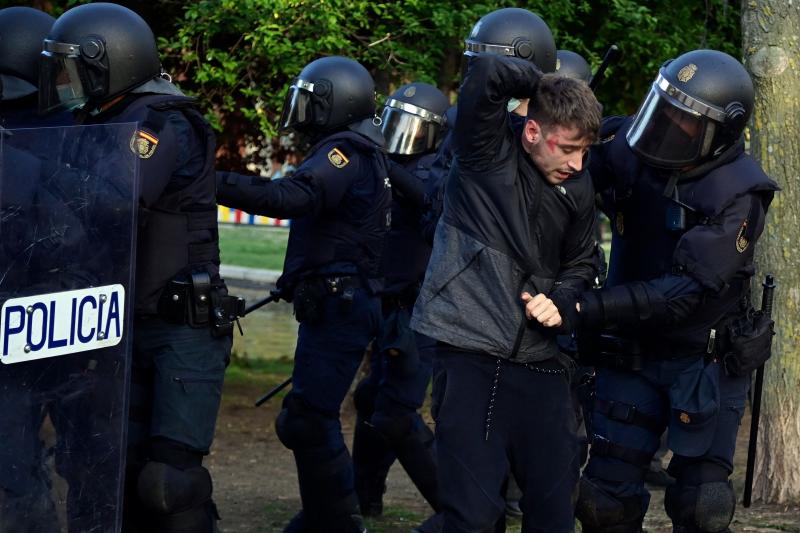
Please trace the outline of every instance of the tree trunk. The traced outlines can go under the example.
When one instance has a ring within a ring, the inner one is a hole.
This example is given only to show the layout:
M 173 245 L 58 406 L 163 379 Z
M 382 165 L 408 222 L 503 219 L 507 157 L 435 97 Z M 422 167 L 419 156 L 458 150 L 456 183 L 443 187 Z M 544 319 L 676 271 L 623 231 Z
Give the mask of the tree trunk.
M 767 273 L 775 273 L 777 284 L 773 314 L 777 332 L 773 344 L 773 358 L 766 364 L 753 498 L 772 503 L 797 503 L 800 499 L 800 242 L 800 94 L 800 0 L 742 0 L 743 44 L 745 63 L 753 76 L 756 87 L 756 100 L 751 131 L 751 153 L 769 175 L 782 187 L 769 210 L 766 229 L 759 243 L 758 251 L 759 281 Z M 761 294 L 754 282 L 754 294 Z

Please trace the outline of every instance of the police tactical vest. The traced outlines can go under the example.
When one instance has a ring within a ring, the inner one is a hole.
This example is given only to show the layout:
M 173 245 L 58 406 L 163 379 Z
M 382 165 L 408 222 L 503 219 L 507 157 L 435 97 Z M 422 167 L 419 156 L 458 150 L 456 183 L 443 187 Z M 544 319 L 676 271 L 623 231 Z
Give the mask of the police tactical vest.
M 640 330 L 636 334 L 652 340 L 666 350 L 674 352 L 705 345 L 710 330 L 730 315 L 742 312 L 741 304 L 749 295 L 749 281 L 755 270 L 753 263 L 754 246 L 742 251 L 745 265 L 733 273 L 727 273 L 728 266 L 720 262 L 720 250 L 692 241 L 690 230 L 700 224 L 712 224 L 718 221 L 723 211 L 741 196 L 751 193 L 751 202 L 761 202 L 765 213 L 777 186 L 750 157 L 738 151 L 727 162 L 702 175 L 677 182 L 674 193 L 665 196 L 670 172 L 643 165 L 627 145 L 625 134 L 631 122 L 629 118 L 621 122 L 610 144 L 605 159 L 609 175 L 614 177 L 613 190 L 605 191 L 612 232 L 612 247 L 607 283 L 609 287 L 635 281 L 645 281 L 669 274 L 688 274 L 707 290 L 703 304 L 682 324 L 647 332 Z M 743 238 L 748 241 L 755 230 L 755 223 L 743 228 Z M 716 240 L 715 246 L 734 246 L 733 242 Z M 733 274 L 733 282 L 725 283 L 722 272 L 729 280 Z
M 215 137 L 209 125 L 196 109 L 191 98 L 172 95 L 145 95 L 138 97 L 119 114 L 113 118 L 114 122 L 137 122 L 140 129 L 158 134 L 164 127 L 168 119 L 167 112 L 178 111 L 184 116 L 204 144 L 205 161 L 200 171 L 192 176 L 173 176 L 158 200 L 148 208 L 140 207 L 138 225 L 135 312 L 151 314 L 156 312 L 158 300 L 165 285 L 172 279 L 187 277 L 191 272 L 204 271 L 217 279 L 219 274 L 219 255 L 214 163 L 215 159 Z M 140 174 L 139 179 L 143 182 L 149 178 Z M 135 140 L 131 140 L 133 150 Z
M 386 157 L 377 145 L 356 133 L 345 131 L 326 137 L 311 149 L 295 175 L 307 172 L 325 183 L 328 173 L 343 171 L 332 166 L 323 150 L 335 143 L 340 143 L 353 151 L 353 156 L 359 158 L 360 176 L 352 181 L 342 200 L 335 209 L 324 211 L 317 215 L 309 215 L 293 219 L 284 268 L 284 274 L 278 284 L 282 288 L 288 290 L 299 280 L 314 274 L 324 267 L 334 264 L 353 265 L 373 291 L 380 290 L 380 270 L 385 238 L 391 222 L 391 189 L 387 187 L 388 179 Z

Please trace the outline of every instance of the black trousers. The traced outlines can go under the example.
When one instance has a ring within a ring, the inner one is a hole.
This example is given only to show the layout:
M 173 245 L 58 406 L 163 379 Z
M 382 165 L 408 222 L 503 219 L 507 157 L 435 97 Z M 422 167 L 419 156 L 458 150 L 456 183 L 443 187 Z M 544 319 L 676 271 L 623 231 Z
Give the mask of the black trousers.
M 491 531 L 504 512 L 505 503 L 502 488 L 510 470 L 522 490 L 523 532 L 570 532 L 574 530 L 573 507 L 579 473 L 575 415 L 570 395 L 569 378 L 558 361 L 550 360 L 531 365 L 513 363 L 484 354 L 459 350 L 447 345 L 437 344 L 436 355 L 446 377 L 436 428 L 436 441 L 439 465 L 439 484 L 445 516 L 444 533 L 475 533 Z

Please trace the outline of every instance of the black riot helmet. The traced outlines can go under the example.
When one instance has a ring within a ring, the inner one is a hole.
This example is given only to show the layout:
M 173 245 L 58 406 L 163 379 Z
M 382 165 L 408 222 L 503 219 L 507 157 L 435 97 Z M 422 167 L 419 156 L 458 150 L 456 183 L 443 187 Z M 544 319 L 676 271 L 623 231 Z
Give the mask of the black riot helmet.
M 417 82 L 402 86 L 386 99 L 382 115 L 382 131 L 386 141 L 386 149 L 388 153 L 403 155 L 419 154 L 433 151 L 441 138 L 446 122 L 445 114 L 450 105 L 447 97 L 437 88 L 426 83 Z
M 537 15 L 527 10 L 519 8 L 502 8 L 485 15 L 475 24 L 469 36 L 465 41 L 465 55 L 470 57 L 482 52 L 517 57 L 531 61 L 544 73 L 554 72 L 556 67 L 556 48 L 553 36 L 547 24 Z
M 42 47 L 40 79 L 40 113 L 60 109 L 70 109 L 90 103 L 94 105 L 102 104 L 143 84 L 160 75 L 161 67 L 154 36 L 149 26 L 139 15 L 124 6 L 108 3 L 93 3 L 77 6 L 67 11 L 57 19 Z
M 365 119 L 375 117 L 375 91 L 374 82 L 368 71 L 360 63 L 345 57 L 331 56 L 316 60 L 306 65 L 290 87 L 285 99 L 279 126 L 281 130 L 290 129 L 305 131 L 324 132 L 342 128 Z
M 679 169 L 696 165 L 714 158 L 739 140 L 754 107 L 754 90 L 751 78 L 741 63 L 725 53 L 713 50 L 694 50 L 666 63 L 661 69 L 626 136 L 629 146 L 647 163 L 657 167 Z
M 592 77 L 591 67 L 584 57 L 577 53 L 569 50 L 557 50 L 557 59 L 555 72 L 559 75 L 576 79 L 582 80 L 589 84 Z
M 0 10 L 0 100 L 11 100 L 30 95 L 36 92 L 38 85 L 38 63 L 43 41 L 51 29 L 55 19 L 42 11 L 27 7 L 11 7 Z

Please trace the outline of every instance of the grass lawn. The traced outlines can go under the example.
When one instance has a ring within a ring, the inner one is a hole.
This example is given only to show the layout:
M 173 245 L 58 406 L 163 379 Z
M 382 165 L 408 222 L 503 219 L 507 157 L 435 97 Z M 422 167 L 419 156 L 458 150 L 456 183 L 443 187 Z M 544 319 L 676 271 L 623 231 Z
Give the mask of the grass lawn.
M 282 270 L 289 232 L 288 228 L 280 228 L 257 226 L 240 226 L 220 224 L 219 228 L 221 259 L 222 263 L 230 265 L 275 270 Z

